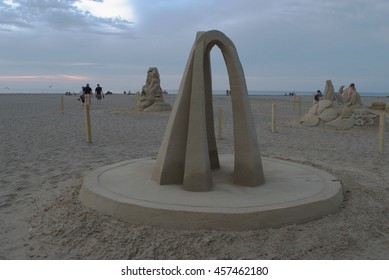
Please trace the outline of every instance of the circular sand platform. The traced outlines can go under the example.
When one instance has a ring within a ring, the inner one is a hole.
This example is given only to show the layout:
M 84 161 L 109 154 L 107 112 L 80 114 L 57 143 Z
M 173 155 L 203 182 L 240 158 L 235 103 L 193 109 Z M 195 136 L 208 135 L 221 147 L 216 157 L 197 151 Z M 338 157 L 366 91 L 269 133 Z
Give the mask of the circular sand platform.
M 258 187 L 245 187 L 232 184 L 233 166 L 233 155 L 220 155 L 221 169 L 213 171 L 213 189 L 209 192 L 190 192 L 183 190 L 181 185 L 159 185 L 150 179 L 155 163 L 154 159 L 139 159 L 122 162 L 100 168 L 92 172 L 85 178 L 80 195 L 81 201 L 87 206 L 125 221 L 135 224 L 145 224 L 177 229 L 204 229 L 237 230 L 256 229 L 270 227 L 278 227 L 288 224 L 302 223 L 323 217 L 338 210 L 343 200 L 341 184 L 335 177 L 319 169 L 296 163 L 269 158 L 262 158 L 266 183 Z

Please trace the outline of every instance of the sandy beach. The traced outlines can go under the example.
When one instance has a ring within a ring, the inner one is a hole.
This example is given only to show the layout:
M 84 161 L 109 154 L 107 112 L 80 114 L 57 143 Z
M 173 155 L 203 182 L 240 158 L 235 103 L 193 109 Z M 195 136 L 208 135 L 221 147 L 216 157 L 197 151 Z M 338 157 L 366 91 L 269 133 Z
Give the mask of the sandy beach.
M 349 130 L 337 130 L 321 125 L 317 127 L 303 127 L 299 125 L 299 108 L 297 102 L 293 111 L 290 96 L 251 96 L 250 100 L 262 156 L 302 163 L 322 169 L 339 178 L 343 187 L 344 201 L 339 212 L 305 224 L 285 226 L 281 228 L 232 232 L 209 230 L 171 230 L 145 225 L 131 225 L 85 207 L 78 198 L 83 179 L 88 172 L 103 166 L 131 159 L 156 157 L 170 112 L 146 113 L 133 110 L 136 103 L 135 96 L 118 94 L 105 97 L 100 104 L 92 100 L 91 116 L 92 122 L 92 144 L 86 144 L 84 112 L 76 96 L 64 96 L 64 113 L 60 109 L 61 95 L 5 95 L 0 95 L 0 259 L 389 259 L 389 120 L 386 116 L 385 146 L 383 154 L 377 154 L 378 136 L 378 118 L 373 125 L 353 128 Z M 231 99 L 226 96 L 214 96 L 214 113 L 223 108 L 223 139 L 217 142 L 220 154 L 233 153 L 233 137 Z M 301 96 L 301 110 L 304 115 L 312 105 L 312 96 Z M 365 107 L 375 101 L 389 102 L 389 97 L 361 97 Z M 271 103 L 276 103 L 276 133 L 271 132 Z M 167 94 L 166 101 L 173 105 L 175 96 Z

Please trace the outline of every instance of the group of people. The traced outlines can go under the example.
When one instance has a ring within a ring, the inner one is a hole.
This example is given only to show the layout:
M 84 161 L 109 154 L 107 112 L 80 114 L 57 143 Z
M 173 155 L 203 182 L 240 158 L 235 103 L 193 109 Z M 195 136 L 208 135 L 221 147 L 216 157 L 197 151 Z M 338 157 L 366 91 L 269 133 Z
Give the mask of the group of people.
M 89 83 L 87 83 L 86 86 L 83 86 L 82 89 L 80 97 L 80 101 L 84 104 L 87 100 L 89 103 L 92 96 L 93 91 L 91 87 L 90 88 Z M 102 88 L 98 83 L 95 89 L 95 96 L 99 102 L 100 101 L 104 98 L 104 93 Z

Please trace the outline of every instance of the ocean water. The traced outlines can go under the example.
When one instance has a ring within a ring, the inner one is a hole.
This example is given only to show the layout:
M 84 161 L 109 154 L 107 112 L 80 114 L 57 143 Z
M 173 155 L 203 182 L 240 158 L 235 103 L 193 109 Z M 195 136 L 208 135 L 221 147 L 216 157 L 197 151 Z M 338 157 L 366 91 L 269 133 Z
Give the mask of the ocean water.
M 11 89 L 5 88 L 0 90 L 0 94 L 64 94 L 68 92 L 79 94 L 79 91 L 73 91 L 66 89 L 51 88 L 39 89 Z M 278 90 L 249 90 L 249 95 L 270 95 L 275 96 L 280 95 L 284 96 L 285 94 L 288 95 L 293 92 L 297 95 L 301 95 L 310 96 L 315 94 L 317 90 L 311 91 L 290 91 L 282 90 L 284 91 Z M 389 92 L 358 92 L 363 96 L 372 96 L 385 97 L 389 97 Z M 213 90 L 213 95 L 226 95 L 226 90 Z M 171 89 L 166 91 L 170 94 L 177 94 L 178 89 Z M 115 94 L 123 94 L 124 91 L 114 91 L 110 90 Z M 134 93 L 138 90 L 130 90 Z

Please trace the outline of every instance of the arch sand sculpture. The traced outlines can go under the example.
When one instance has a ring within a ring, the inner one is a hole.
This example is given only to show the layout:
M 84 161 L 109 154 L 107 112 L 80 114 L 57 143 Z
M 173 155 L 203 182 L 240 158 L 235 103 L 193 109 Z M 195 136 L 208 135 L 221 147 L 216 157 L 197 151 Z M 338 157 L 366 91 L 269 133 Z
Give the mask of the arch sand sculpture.
M 191 191 L 209 191 L 212 185 L 211 169 L 219 169 L 220 165 L 215 138 L 212 99 L 212 84 L 210 64 L 210 51 L 216 45 L 220 48 L 225 61 L 228 73 L 231 92 L 234 133 L 234 184 L 246 186 L 259 186 L 265 182 L 259 147 L 248 97 L 247 88 L 244 73 L 235 47 L 232 41 L 220 31 L 213 30 L 206 32 L 198 32 L 188 59 L 175 104 L 172 111 L 159 152 L 152 178 L 160 184 L 183 184 L 184 189 Z
M 79 197 L 85 205 L 130 223 L 156 225 L 168 228 L 236 230 L 255 229 L 270 227 L 279 227 L 286 224 L 301 223 L 322 217 L 338 210 L 343 198 L 340 182 L 333 176 L 319 169 L 296 163 L 269 158 L 264 158 L 262 162 L 242 68 L 234 44 L 220 31 L 209 31 L 197 33 L 165 133 L 157 159 L 144 158 L 128 160 L 96 169 L 85 177 Z M 210 50 L 216 45 L 221 49 L 227 68 L 231 90 L 234 136 L 234 154 L 218 155 L 213 123 L 212 92 L 210 61 Z M 265 181 L 263 173 L 267 174 Z M 237 187 L 239 185 L 250 187 Z

